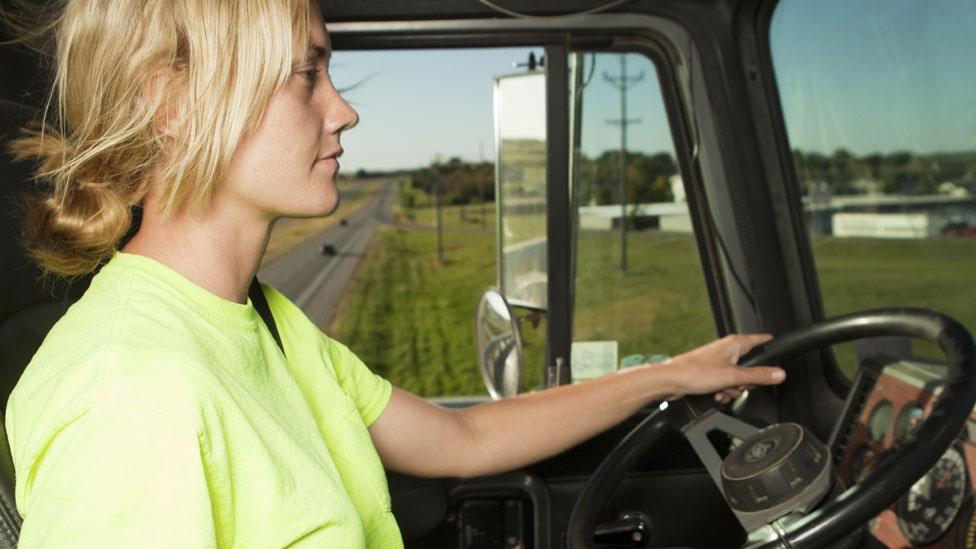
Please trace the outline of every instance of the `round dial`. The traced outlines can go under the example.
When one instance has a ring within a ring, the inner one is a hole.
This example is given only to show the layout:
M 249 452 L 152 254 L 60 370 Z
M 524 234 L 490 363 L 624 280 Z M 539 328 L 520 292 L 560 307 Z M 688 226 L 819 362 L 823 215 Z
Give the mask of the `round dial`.
M 920 404 L 913 402 L 904 406 L 899 413 L 895 423 L 895 438 L 898 443 L 904 443 L 914 432 L 923 419 L 924 411 Z
M 964 500 L 967 481 L 964 457 L 958 449 L 950 448 L 923 477 L 912 486 L 910 490 L 897 501 L 896 508 L 899 528 L 906 538 L 914 544 L 922 545 L 934 542 L 946 532 L 959 512 Z
M 871 440 L 876 441 L 880 441 L 889 428 L 891 424 L 893 416 L 893 408 L 891 402 L 884 400 L 875 405 L 870 414 L 868 420 L 868 429 Z

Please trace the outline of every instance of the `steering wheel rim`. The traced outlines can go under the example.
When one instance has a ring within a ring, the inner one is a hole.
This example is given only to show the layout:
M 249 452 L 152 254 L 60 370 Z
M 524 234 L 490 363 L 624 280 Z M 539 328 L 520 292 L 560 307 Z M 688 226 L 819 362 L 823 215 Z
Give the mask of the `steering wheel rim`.
M 955 439 L 976 405 L 976 346 L 970 333 L 957 321 L 943 314 L 923 309 L 900 308 L 871 310 L 829 319 L 779 336 L 747 353 L 738 363 L 743 366 L 774 364 L 826 346 L 869 337 L 906 336 L 929 341 L 940 345 L 949 365 L 949 376 L 932 410 L 909 439 L 865 479 L 805 516 L 786 525 L 779 524 L 777 536 L 756 546 L 762 548 L 787 547 L 798 549 L 821 547 L 842 537 L 865 523 L 892 503 L 930 469 Z M 592 549 L 597 515 L 623 477 L 650 446 L 666 433 L 680 428 L 679 417 L 670 411 L 681 407 L 673 406 L 652 413 L 630 432 L 604 460 L 593 474 L 577 501 L 570 518 L 567 534 L 568 546 L 572 549 Z

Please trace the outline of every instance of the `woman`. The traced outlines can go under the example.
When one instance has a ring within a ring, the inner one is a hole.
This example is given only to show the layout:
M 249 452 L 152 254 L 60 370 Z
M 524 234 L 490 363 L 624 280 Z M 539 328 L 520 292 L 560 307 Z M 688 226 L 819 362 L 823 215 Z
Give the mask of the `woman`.
M 422 476 L 474 476 L 514 469 L 553 455 L 630 416 L 651 400 L 720 391 L 715 398 L 726 402 L 744 385 L 780 383 L 785 376 L 780 368 L 737 369 L 735 359 L 767 336 L 729 336 L 662 364 L 647 365 L 592 381 L 462 410 L 446 410 L 396 388 L 374 374 L 345 347 L 322 334 L 293 304 L 269 286 L 263 289 L 281 335 L 283 353 L 247 295 L 276 218 L 326 216 L 338 206 L 337 175 L 341 133 L 357 124 L 357 114 L 340 96 L 327 75 L 330 46 L 320 12 L 306 0 L 69 0 L 57 25 L 55 123 L 17 142 L 19 155 L 38 159 L 51 193 L 38 199 L 29 215 L 25 243 L 46 271 L 70 277 L 100 269 L 86 294 L 52 330 L 11 395 L 6 422 L 17 473 L 16 501 L 24 520 L 21 541 L 23 547 L 225 547 L 397 547 L 403 545 L 390 506 L 384 469 Z M 135 205 L 144 212 L 138 230 L 116 250 L 130 229 Z

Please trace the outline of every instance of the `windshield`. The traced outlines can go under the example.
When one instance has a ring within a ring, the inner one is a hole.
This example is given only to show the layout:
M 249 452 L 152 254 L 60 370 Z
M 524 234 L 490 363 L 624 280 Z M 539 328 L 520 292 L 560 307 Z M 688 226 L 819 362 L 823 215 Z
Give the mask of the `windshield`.
M 976 73 L 972 68 L 976 45 L 971 36 L 976 24 L 976 5 L 970 0 L 881 0 L 808 2 L 785 0 L 778 5 L 769 34 L 773 61 L 826 316 L 885 306 L 926 307 L 953 315 L 971 329 L 976 327 L 976 288 L 971 277 L 976 265 Z M 850 349 L 837 356 L 842 368 L 849 374 L 857 363 Z M 915 346 L 913 356 L 939 357 L 937 350 Z

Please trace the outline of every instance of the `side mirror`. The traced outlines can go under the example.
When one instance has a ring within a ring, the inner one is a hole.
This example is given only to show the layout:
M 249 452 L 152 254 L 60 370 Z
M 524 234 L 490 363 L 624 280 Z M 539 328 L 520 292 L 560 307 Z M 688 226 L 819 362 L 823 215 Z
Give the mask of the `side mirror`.
M 522 343 L 517 320 L 504 296 L 494 289 L 488 289 L 482 294 L 476 313 L 476 327 L 475 336 L 479 362 L 482 375 L 491 398 L 495 400 L 515 396 L 518 392 L 522 382 Z

